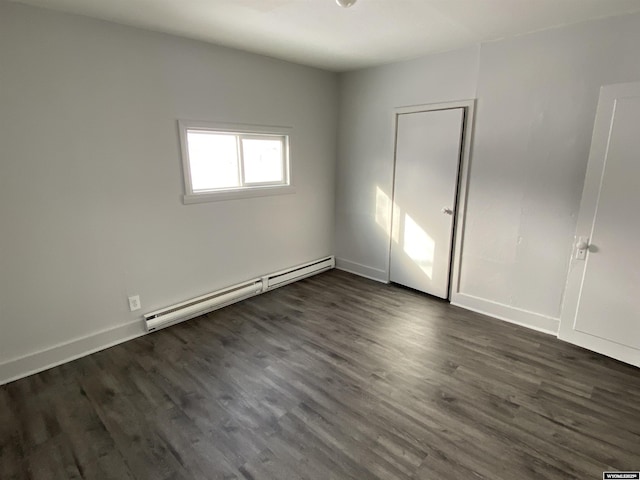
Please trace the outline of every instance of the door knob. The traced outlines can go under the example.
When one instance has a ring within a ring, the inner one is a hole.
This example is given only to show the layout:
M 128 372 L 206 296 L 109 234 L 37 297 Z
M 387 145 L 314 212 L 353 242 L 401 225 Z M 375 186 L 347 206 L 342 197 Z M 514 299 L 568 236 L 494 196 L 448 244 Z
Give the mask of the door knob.
M 453 214 L 453 210 L 449 208 L 445 207 L 444 206 L 441 210 L 442 213 L 444 214 L 451 215 Z
M 585 240 L 581 238 L 577 243 L 576 245 L 576 249 L 579 250 L 584 250 L 588 249 L 589 245 Z
M 589 249 L 588 237 L 579 237 L 575 245 L 576 249 L 575 259 L 579 260 L 585 260 L 587 253 Z

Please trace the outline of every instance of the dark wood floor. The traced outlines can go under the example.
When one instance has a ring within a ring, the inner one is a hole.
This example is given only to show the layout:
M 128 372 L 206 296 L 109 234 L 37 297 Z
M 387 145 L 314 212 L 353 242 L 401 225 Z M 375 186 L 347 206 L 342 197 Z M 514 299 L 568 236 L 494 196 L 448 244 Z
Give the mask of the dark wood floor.
M 338 271 L 331 271 L 27 378 L 0 387 L 0 479 L 70 479 L 358 479 L 599 479 L 605 469 L 640 469 L 640 370 L 561 342 L 552 337 L 466 311 L 402 288 L 379 284 Z

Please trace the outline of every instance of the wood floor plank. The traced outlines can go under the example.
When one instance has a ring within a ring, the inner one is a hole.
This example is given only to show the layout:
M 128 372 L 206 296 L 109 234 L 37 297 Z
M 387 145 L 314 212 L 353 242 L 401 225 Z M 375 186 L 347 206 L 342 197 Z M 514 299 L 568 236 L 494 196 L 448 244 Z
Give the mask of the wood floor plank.
M 377 283 L 335 269 L 30 377 L 0 387 L 0 479 L 222 479 L 285 480 L 452 479 L 537 479 L 601 478 L 603 469 L 640 469 L 640 370 L 537 332 L 470 312 L 405 288 Z

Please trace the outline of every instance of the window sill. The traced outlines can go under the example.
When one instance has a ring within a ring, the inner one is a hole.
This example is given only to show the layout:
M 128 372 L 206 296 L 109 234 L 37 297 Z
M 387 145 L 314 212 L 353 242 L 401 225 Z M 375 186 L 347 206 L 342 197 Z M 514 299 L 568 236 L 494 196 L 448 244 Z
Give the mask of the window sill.
M 295 187 L 291 185 L 279 186 L 257 187 L 246 188 L 230 190 L 222 190 L 213 192 L 209 192 L 188 194 L 183 196 L 183 204 L 189 204 L 213 202 L 240 199 L 258 197 L 279 195 L 292 194 L 296 192 Z

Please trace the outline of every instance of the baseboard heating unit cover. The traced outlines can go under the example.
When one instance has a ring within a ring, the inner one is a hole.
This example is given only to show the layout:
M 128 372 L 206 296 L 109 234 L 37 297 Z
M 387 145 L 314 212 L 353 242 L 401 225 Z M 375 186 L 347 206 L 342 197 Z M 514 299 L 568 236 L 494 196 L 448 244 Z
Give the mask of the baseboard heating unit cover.
M 196 317 L 239 301 L 325 271 L 335 267 L 335 260 L 334 255 L 314 261 L 293 267 L 222 289 L 151 312 L 144 315 L 147 331 L 151 332 L 170 325 Z

